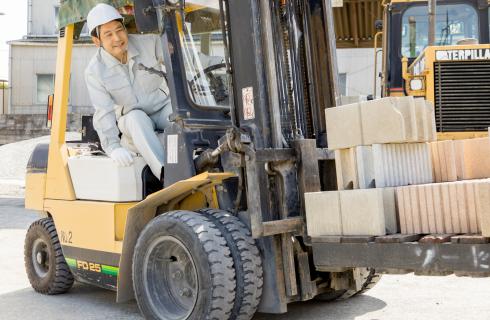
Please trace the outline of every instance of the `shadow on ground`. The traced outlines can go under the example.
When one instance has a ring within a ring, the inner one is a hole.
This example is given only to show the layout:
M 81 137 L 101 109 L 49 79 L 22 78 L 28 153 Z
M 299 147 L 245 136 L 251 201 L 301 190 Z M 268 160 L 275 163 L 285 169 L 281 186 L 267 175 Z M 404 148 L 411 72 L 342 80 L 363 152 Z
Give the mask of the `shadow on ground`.
M 135 302 L 116 304 L 115 300 L 116 296 L 114 292 L 87 285 L 76 283 L 68 293 L 54 296 L 48 296 L 37 293 L 30 287 L 16 291 L 7 293 L 0 295 L 0 307 L 2 319 L 18 319 L 20 313 L 23 319 L 75 319 L 119 319 L 130 320 L 135 319 L 142 320 L 138 308 Z
M 367 313 L 379 310 L 386 307 L 386 303 L 379 299 L 366 295 L 360 295 L 347 300 L 330 302 L 313 301 L 299 302 L 288 305 L 288 313 L 280 315 L 262 314 L 258 313 L 252 320 L 283 320 L 304 319 L 306 314 L 309 320 L 352 320 Z
M 135 301 L 119 304 L 115 302 L 116 294 L 110 291 L 87 285 L 76 283 L 68 293 L 54 296 L 47 296 L 36 293 L 30 287 L 0 295 L 0 308 L 2 315 L 2 319 L 17 319 L 18 314 L 22 314 L 22 319 L 54 319 L 111 319 L 138 320 L 142 319 Z M 386 303 L 370 296 L 365 295 L 353 298 L 346 301 L 332 302 L 320 302 L 314 301 L 290 304 L 286 314 L 276 315 L 258 313 L 252 320 L 283 320 L 304 319 L 306 314 L 309 320 L 321 319 L 326 320 L 351 320 L 364 314 L 384 308 Z

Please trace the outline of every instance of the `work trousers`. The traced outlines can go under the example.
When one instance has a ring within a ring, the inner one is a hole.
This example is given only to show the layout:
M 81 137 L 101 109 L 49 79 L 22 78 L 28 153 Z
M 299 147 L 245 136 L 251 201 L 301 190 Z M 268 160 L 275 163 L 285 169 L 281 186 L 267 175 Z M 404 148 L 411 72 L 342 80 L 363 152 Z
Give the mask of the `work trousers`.
M 155 130 L 164 130 L 169 124 L 168 118 L 172 111 L 171 105 L 169 104 L 154 114 L 148 115 L 143 111 L 138 109 L 132 110 L 118 119 L 118 127 L 122 134 L 121 141 L 121 145 L 127 149 L 141 155 L 148 165 L 155 176 L 160 179 L 162 168 L 164 164 L 164 148 L 157 136 Z

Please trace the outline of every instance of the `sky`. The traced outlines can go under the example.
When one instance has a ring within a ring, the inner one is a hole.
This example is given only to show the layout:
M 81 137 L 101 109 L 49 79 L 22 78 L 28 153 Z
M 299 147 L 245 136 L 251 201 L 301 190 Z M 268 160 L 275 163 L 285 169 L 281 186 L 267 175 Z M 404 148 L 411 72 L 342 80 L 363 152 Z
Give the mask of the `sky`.
M 10 1 L 6 0 L 0 0 L 0 13 L 4 13 L 4 15 L 0 15 L 0 79 L 8 80 L 8 70 L 9 48 L 6 42 L 12 40 L 20 39 L 27 34 L 27 0 Z

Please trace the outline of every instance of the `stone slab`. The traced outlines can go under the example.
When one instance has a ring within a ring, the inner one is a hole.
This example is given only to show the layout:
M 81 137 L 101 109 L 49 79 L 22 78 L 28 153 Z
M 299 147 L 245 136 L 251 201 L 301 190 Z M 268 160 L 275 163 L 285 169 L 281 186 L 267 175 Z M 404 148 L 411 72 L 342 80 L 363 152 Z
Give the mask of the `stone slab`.
M 389 97 L 381 99 L 369 101 L 360 104 L 360 108 L 362 125 L 363 140 L 365 145 L 385 143 L 393 143 L 418 142 L 417 121 L 414 97 Z
M 490 183 L 486 183 L 484 184 L 479 184 L 475 191 L 477 196 L 481 200 L 477 203 L 476 207 L 480 221 L 481 231 L 481 235 L 484 237 L 490 237 Z
M 346 149 L 341 149 L 335 150 L 335 162 L 336 168 L 337 186 L 338 190 L 353 189 L 358 189 L 359 185 L 356 152 L 356 148 L 350 148 Z
M 306 213 L 308 236 L 313 237 L 328 235 L 342 235 L 342 228 L 341 213 L 339 192 L 335 191 L 329 192 L 321 192 L 305 193 L 305 209 Z
M 372 146 L 359 146 L 355 148 L 356 159 L 358 178 L 359 189 L 373 188 L 376 186 L 375 181 L 374 162 L 372 150 Z
M 490 178 L 490 140 L 487 136 L 483 138 L 479 138 L 459 140 L 455 141 L 457 150 L 461 158 L 459 166 L 460 170 L 460 179 L 475 179 Z
M 356 146 L 389 143 L 426 142 L 436 140 L 434 109 L 432 104 L 422 99 L 415 99 L 411 97 L 388 97 L 380 99 L 350 104 L 332 108 L 327 108 L 325 112 L 328 144 L 329 149 L 344 149 Z
M 470 139 L 439 141 L 431 143 L 432 162 L 434 170 L 434 182 L 445 182 L 461 180 L 479 179 L 490 178 L 490 139 L 487 137 Z
M 355 189 L 362 189 L 378 187 L 382 188 L 415 184 L 433 183 L 432 161 L 430 155 L 430 149 L 428 143 L 412 143 L 408 144 L 388 144 L 368 146 L 360 146 L 354 148 L 335 150 L 335 158 L 338 190 Z
M 428 100 L 424 100 L 426 109 L 426 118 L 427 122 L 425 124 L 426 128 L 428 131 L 428 142 L 435 141 L 437 140 L 437 135 L 435 117 L 435 111 L 434 104 Z
M 454 142 L 450 140 L 444 141 L 438 141 L 430 143 L 433 171 L 434 178 L 434 182 L 449 182 L 458 180 L 457 157 L 455 149 Z
M 405 144 L 374 144 L 372 147 L 374 170 L 375 183 L 378 188 L 430 183 L 433 182 L 432 162 L 430 155 L 430 146 L 426 143 L 409 143 Z
M 330 149 L 343 149 L 365 144 L 364 143 L 362 133 L 361 117 L 359 103 L 346 105 L 325 109 L 325 113 L 328 148 Z
M 388 233 L 396 233 L 397 229 L 396 224 L 396 219 L 394 195 L 394 190 L 391 188 L 382 189 L 378 188 L 375 189 L 363 189 L 339 191 L 340 195 L 342 222 L 342 235 L 362 235 L 375 236 L 384 235 Z
M 398 216 L 402 233 L 424 233 L 428 234 L 435 233 L 440 234 L 463 233 L 480 233 L 484 226 L 488 225 L 488 232 L 490 236 L 490 180 L 470 180 L 462 181 L 409 186 L 395 188 Z
M 336 173 L 338 190 L 360 189 L 371 188 L 375 187 L 374 167 L 371 146 L 359 146 L 359 147 L 335 150 L 335 155 Z
M 394 188 L 379 189 L 364 189 L 307 193 L 305 195 L 305 203 L 308 233 L 311 238 L 325 236 L 379 236 L 398 232 L 397 226 L 395 205 Z

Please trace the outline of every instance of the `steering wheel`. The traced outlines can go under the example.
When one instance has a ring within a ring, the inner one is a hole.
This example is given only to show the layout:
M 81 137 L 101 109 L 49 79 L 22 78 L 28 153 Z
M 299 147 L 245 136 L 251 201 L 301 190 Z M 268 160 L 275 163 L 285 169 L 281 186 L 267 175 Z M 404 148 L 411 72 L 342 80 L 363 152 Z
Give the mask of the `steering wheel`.
M 203 69 L 203 72 L 197 73 L 189 83 L 191 90 L 194 94 L 198 94 L 198 92 L 206 91 L 207 88 L 202 88 L 204 87 L 196 82 L 201 78 L 203 73 L 205 75 L 208 81 L 209 85 L 209 89 L 218 104 L 223 103 L 227 99 L 229 95 L 227 85 L 222 77 L 217 76 L 213 74 L 213 71 L 227 67 L 225 63 L 220 63 L 218 64 L 211 65 Z

